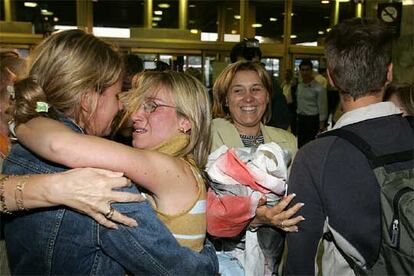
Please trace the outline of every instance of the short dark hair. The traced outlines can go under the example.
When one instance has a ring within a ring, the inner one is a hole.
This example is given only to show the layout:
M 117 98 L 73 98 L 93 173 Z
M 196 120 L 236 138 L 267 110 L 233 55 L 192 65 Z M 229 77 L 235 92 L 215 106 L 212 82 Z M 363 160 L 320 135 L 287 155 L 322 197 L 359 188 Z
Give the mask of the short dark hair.
M 259 42 L 257 39 L 251 38 L 245 38 L 244 40 L 234 45 L 231 51 L 230 56 L 231 62 L 233 63 L 237 62 L 239 57 L 241 57 L 248 61 L 251 61 L 254 57 L 258 57 L 260 60 L 262 56 L 262 53 L 259 46 Z
M 300 62 L 299 67 L 300 68 L 303 66 L 309 66 L 312 70 L 313 66 L 313 65 L 310 59 L 304 59 Z
M 343 22 L 333 27 L 326 37 L 325 44 L 325 51 L 329 72 L 332 80 L 337 88 L 343 93 L 348 94 L 355 99 L 370 94 L 375 94 L 382 90 L 386 83 L 387 79 L 388 66 L 391 62 L 391 49 L 392 35 L 386 28 L 377 21 L 370 19 L 355 18 L 355 19 L 344 20 Z

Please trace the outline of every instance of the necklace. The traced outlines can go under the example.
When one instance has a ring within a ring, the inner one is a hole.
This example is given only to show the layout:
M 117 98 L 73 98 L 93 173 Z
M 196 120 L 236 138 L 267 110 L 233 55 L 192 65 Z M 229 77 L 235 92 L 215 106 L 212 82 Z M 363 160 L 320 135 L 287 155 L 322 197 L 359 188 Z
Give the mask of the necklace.
M 258 147 L 259 145 L 264 143 L 264 139 L 263 135 L 261 131 L 258 131 L 260 132 L 256 135 L 251 135 L 239 134 L 244 146 L 247 147 Z

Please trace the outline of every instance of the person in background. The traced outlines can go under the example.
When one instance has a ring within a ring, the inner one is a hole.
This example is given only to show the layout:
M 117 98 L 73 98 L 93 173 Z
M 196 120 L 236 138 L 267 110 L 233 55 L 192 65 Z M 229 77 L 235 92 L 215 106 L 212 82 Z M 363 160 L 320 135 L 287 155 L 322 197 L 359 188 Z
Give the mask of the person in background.
M 8 116 L 7 112 L 10 102 L 14 97 L 13 83 L 18 80 L 22 78 L 26 73 L 26 61 L 24 58 L 20 57 L 18 53 L 14 51 L 2 51 L 0 54 L 0 167 L 5 157 L 8 153 L 10 145 L 9 137 L 8 122 L 10 121 L 10 117 Z
M 396 106 L 400 108 L 403 116 L 414 116 L 414 85 L 407 83 L 390 83 L 386 88 L 384 98 L 385 101 L 389 101 L 393 102 Z
M 102 227 L 90 218 L 64 207 L 36 209 L 26 213 L 24 203 L 24 185 L 21 184 L 16 200 L 20 214 L 9 218 L 5 226 L 5 235 L 12 274 L 90 274 L 123 275 L 127 272 L 133 274 L 214 274 L 218 269 L 217 260 L 214 250 L 207 244 L 201 254 L 180 246 L 172 234 L 158 218 L 148 202 L 114 204 L 110 201 L 102 202 L 96 207 L 99 211 L 99 216 L 110 221 L 124 213 L 139 223 L 140 227 L 126 227 L 122 225 L 113 225 L 116 230 Z M 69 30 L 53 34 L 36 47 L 30 58 L 29 73 L 27 78 L 15 84 L 16 100 L 13 116 L 17 126 L 35 117 L 45 116 L 64 123 L 76 132 L 100 136 L 105 136 L 109 134 L 115 114 L 122 108 L 117 96 L 121 91 L 123 71 L 124 66 L 121 57 L 110 45 L 95 37 L 80 30 Z M 4 163 L 3 174 L 25 175 L 66 171 L 66 167 L 45 160 L 18 143 L 14 145 Z M 138 194 L 137 186 L 133 185 L 122 190 Z M 155 245 L 162 245 L 162 250 Z M 147 159 L 142 165 L 149 163 Z
M 298 85 L 297 90 L 297 129 L 298 147 L 300 148 L 308 142 L 314 139 L 318 133 L 324 131 L 326 128 L 326 122 L 328 114 L 327 111 L 327 93 L 325 88 L 314 79 L 313 68 L 312 62 L 307 59 L 303 59 L 300 64 L 299 67 L 302 80 Z
M 138 56 L 132 53 L 128 53 L 124 55 L 125 71 L 124 79 L 123 80 L 122 91 L 127 91 L 131 89 L 132 88 L 133 78 L 139 73 L 144 71 L 144 64 L 142 59 Z
M 275 142 L 283 149 L 288 150 L 292 159 L 297 150 L 296 139 L 292 134 L 284 130 L 264 125 L 270 119 L 271 99 L 271 79 L 264 67 L 260 63 L 248 61 L 239 61 L 228 66 L 218 77 L 213 87 L 214 103 L 213 101 L 212 142 L 212 152 L 224 144 L 230 148 L 255 147 L 264 143 Z M 291 194 L 273 207 L 261 206 L 257 208 L 255 217 L 250 224 L 251 228 L 245 230 L 238 237 L 213 239 L 217 251 L 238 258 L 245 270 L 245 275 L 254 275 L 268 273 L 277 273 L 277 269 L 283 250 L 284 235 L 283 231 L 290 229 L 294 231 L 297 223 L 301 221 L 304 217 L 297 217 L 291 218 L 302 205 L 298 204 L 284 212 L 286 205 L 293 197 Z M 259 242 L 265 255 L 266 265 L 257 261 L 258 256 L 245 255 L 245 236 L 247 231 L 254 231 L 254 227 L 258 227 Z M 269 238 L 260 242 L 260 236 Z M 271 235 L 260 235 L 261 232 L 271 233 Z M 208 210 L 209 213 L 216 210 Z
M 296 117 L 297 117 L 296 113 L 297 105 L 296 94 L 297 84 L 295 79 L 294 78 L 292 69 L 286 69 L 284 78 L 285 78 L 281 86 L 284 95 L 286 100 L 289 112 L 290 130 L 292 134 L 296 135 Z
M 134 81 L 136 81 L 138 74 L 144 71 L 144 65 L 143 61 L 140 57 L 136 55 L 131 53 L 127 53 L 122 57 L 124 58 L 125 70 L 122 87 L 122 91 L 128 91 L 133 88 Z M 127 145 L 132 145 L 132 122 L 126 121 L 121 124 L 123 113 L 119 112 L 114 120 L 114 131 L 111 135 L 111 139 L 117 142 Z
M 345 237 L 338 242 L 341 247 L 349 243 L 352 248 L 355 261 L 369 270 L 376 261 L 379 255 L 382 234 L 381 221 L 384 217 L 381 213 L 380 205 L 380 186 L 366 157 L 358 148 L 344 139 L 333 136 L 329 136 L 316 139 L 300 149 L 293 163 L 289 183 L 289 192 L 298 194 L 292 202 L 303 202 L 306 206 L 298 212 L 307 219 L 300 224 L 299 232 L 287 235 L 288 254 L 285 275 L 314 275 L 322 272 L 317 262 L 318 247 L 330 240 L 324 233 L 329 229 L 331 233 Z M 413 149 L 414 134 L 408 122 L 401 115 L 401 111 L 392 102 L 383 102 L 384 91 L 386 86 L 392 79 L 391 47 L 392 37 L 385 27 L 372 20 L 357 18 L 344 21 L 333 27 L 326 37 L 325 46 L 329 80 L 339 90 L 341 103 L 344 113 L 336 123 L 334 129 L 349 131 L 357 135 L 367 142 L 376 156 L 382 157 L 389 154 Z M 326 267 L 322 266 L 323 271 L 331 270 L 328 275 L 342 275 L 347 272 L 354 274 L 348 263 L 344 260 L 328 263 Z M 391 173 L 403 169 L 414 168 L 411 160 L 387 165 L 387 172 Z M 340 257 L 342 252 L 335 251 Z M 396 260 L 389 259 L 390 263 Z

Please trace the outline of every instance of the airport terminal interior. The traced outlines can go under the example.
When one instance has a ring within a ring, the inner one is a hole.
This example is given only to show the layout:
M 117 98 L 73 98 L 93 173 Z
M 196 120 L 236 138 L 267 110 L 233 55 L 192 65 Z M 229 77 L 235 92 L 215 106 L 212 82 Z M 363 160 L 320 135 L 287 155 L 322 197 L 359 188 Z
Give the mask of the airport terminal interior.
M 324 38 L 333 25 L 345 19 L 356 17 L 377 18 L 389 26 L 395 34 L 393 64 L 396 81 L 413 81 L 414 74 L 414 0 L 395 1 L 389 0 L 219 0 L 56 0 L 0 0 L 0 47 L 18 49 L 21 55 L 27 56 L 34 45 L 38 43 L 47 35 L 54 31 L 74 28 L 78 28 L 94 34 L 114 44 L 124 52 L 133 53 L 142 58 L 146 69 L 155 68 L 155 61 L 163 61 L 174 70 L 183 71 L 192 67 L 202 72 L 202 81 L 207 87 L 211 87 L 215 78 L 230 61 L 229 54 L 235 43 L 247 38 L 255 38 L 259 41 L 262 54 L 262 62 L 273 76 L 282 80 L 285 69 L 293 69 L 297 76 L 299 62 L 305 58 L 311 59 L 315 70 L 324 66 Z

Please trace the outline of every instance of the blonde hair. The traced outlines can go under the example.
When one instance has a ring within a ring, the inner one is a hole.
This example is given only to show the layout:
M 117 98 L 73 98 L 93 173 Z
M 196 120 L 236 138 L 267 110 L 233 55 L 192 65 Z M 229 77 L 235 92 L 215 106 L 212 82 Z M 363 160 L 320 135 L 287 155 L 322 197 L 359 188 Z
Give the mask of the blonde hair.
M 127 120 L 132 113 L 136 111 L 155 89 L 162 87 L 170 91 L 179 116 L 183 116 L 189 120 L 191 124 L 191 130 L 188 134 L 190 137 L 190 143 L 176 156 L 185 156 L 189 154 L 193 155 L 198 167 L 203 168 L 206 164 L 208 155 L 211 147 L 211 133 L 210 129 L 211 117 L 209 102 L 207 91 L 200 81 L 193 77 L 186 74 L 172 71 L 158 72 L 152 71 L 148 71 L 140 74 L 134 84 L 134 88 L 127 93 L 123 93 L 120 97 L 124 104 L 125 114 L 123 121 Z
M 97 107 L 97 101 L 90 101 L 92 111 L 88 114 L 88 118 L 83 117 L 80 104 L 83 97 L 87 97 L 94 93 L 102 94 L 105 89 L 113 85 L 122 77 L 123 69 L 122 58 L 113 47 L 92 35 L 79 30 L 69 30 L 53 34 L 37 46 L 29 58 L 29 77 L 22 81 L 22 85 L 16 84 L 16 104 L 19 108 L 14 109 L 14 118 L 17 124 L 41 115 L 35 111 L 37 101 L 46 101 L 54 112 L 61 113 L 73 119 L 77 122 L 82 122 L 87 126 Z
M 242 71 L 253 71 L 257 73 L 262 83 L 268 94 L 268 103 L 264 114 L 261 121 L 265 124 L 271 119 L 271 110 L 272 88 L 272 82 L 270 77 L 268 73 L 263 66 L 263 65 L 257 62 L 247 61 L 239 61 L 228 66 L 222 71 L 216 80 L 213 87 L 213 106 L 212 110 L 214 118 L 224 118 L 231 121 L 231 116 L 228 108 L 226 105 L 228 93 L 230 89 L 231 84 L 237 72 Z

